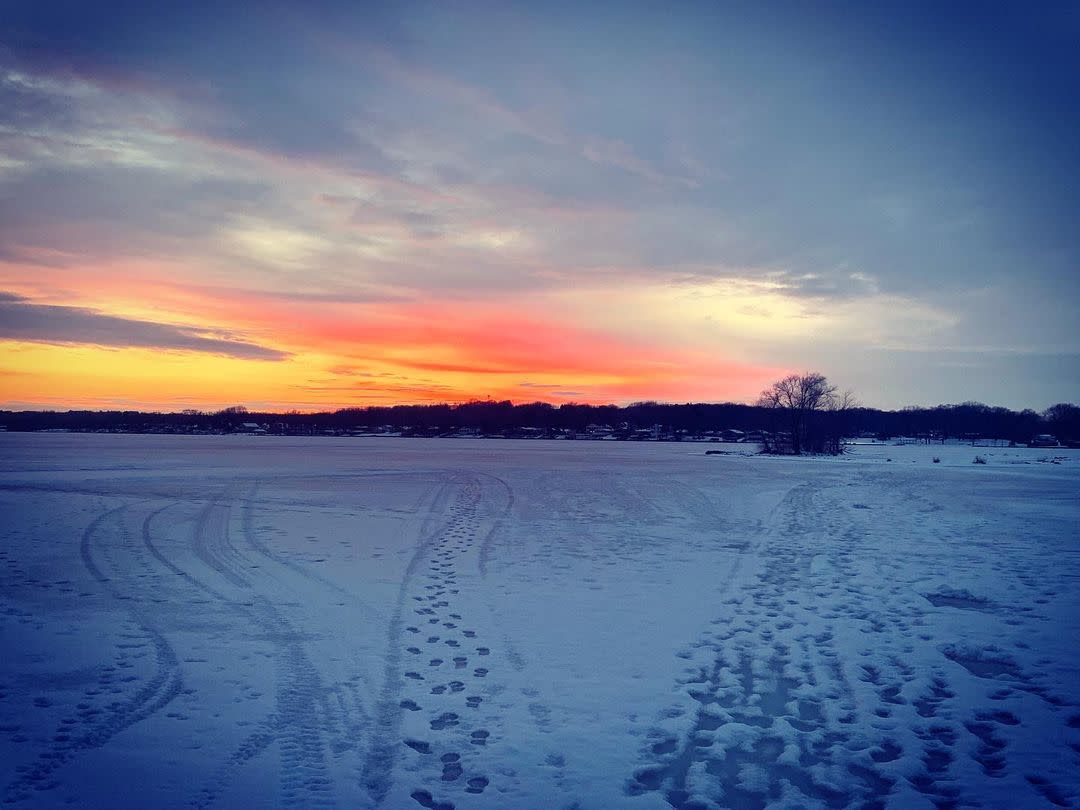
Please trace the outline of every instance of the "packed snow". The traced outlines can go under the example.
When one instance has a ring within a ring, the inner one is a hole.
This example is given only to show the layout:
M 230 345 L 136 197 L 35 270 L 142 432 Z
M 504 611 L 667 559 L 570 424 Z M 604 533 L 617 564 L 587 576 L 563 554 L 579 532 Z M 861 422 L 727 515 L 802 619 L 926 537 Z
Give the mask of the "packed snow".
M 683 808 L 1026 807 L 1080 805 L 1080 457 L 1071 451 L 924 445 L 856 447 L 840 458 L 771 458 L 696 444 L 42 434 L 0 434 L 0 800 L 17 807 Z

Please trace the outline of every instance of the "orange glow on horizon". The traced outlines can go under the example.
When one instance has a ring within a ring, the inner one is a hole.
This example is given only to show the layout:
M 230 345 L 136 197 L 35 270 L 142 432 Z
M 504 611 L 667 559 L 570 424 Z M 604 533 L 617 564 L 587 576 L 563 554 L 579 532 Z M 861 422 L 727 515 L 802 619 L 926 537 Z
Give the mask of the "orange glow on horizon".
M 144 408 L 156 410 L 209 409 L 242 403 L 252 409 L 315 411 L 376 404 L 454 403 L 486 398 L 558 403 L 620 404 L 640 400 L 687 401 L 747 401 L 785 369 L 741 363 L 697 347 L 659 345 L 636 337 L 586 325 L 551 310 L 549 299 L 456 300 L 397 300 L 343 301 L 326 296 L 243 290 L 213 281 L 182 283 L 171 263 L 114 263 L 73 272 L 70 268 L 0 265 L 9 279 L 3 287 L 32 305 L 77 307 L 100 315 L 165 325 L 214 340 L 237 341 L 285 354 L 281 360 L 255 359 L 176 347 L 0 340 L 0 408 Z

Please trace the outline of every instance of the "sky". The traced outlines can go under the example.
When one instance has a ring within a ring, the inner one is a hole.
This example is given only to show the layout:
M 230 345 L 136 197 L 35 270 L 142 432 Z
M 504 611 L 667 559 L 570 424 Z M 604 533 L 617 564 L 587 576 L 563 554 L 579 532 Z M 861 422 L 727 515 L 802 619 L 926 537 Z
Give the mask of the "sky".
M 504 399 L 553 402 L 750 401 L 773 380 L 792 372 L 816 369 L 869 406 L 889 408 L 975 400 L 1020 409 L 1080 399 L 1080 3 L 410 3 L 49 3 L 19 3 L 0 14 L 0 408 L 209 409 L 231 405 L 308 411 L 377 404 Z

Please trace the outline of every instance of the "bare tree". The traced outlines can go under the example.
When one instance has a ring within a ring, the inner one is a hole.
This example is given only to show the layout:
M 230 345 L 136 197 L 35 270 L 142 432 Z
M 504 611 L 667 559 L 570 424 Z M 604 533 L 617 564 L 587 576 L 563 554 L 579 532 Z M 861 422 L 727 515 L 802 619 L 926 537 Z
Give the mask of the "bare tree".
M 793 374 L 778 381 L 760 394 L 758 406 L 776 410 L 779 424 L 787 428 L 788 442 L 777 436 L 766 449 L 771 452 L 787 452 L 799 454 L 805 451 L 839 453 L 842 447 L 843 422 L 840 415 L 858 406 L 850 391 L 841 392 L 820 373 L 807 372 L 803 374 Z
M 814 452 L 822 452 L 834 455 L 838 455 L 843 452 L 843 441 L 845 437 L 852 435 L 849 431 L 851 427 L 851 412 L 861 406 L 851 390 L 834 391 L 826 406 L 823 423 L 819 432 L 820 440 L 820 447 L 809 448 Z

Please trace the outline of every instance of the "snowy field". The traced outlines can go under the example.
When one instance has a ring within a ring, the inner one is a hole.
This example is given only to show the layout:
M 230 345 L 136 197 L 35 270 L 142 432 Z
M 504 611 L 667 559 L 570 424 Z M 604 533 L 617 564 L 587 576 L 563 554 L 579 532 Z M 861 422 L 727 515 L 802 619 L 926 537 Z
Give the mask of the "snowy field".
M 0 800 L 16 807 L 183 808 L 194 807 L 503 808 L 1080 807 L 1080 456 L 1076 451 L 954 447 L 860 447 L 839 460 L 704 455 L 717 445 L 438 440 L 0 434 Z

